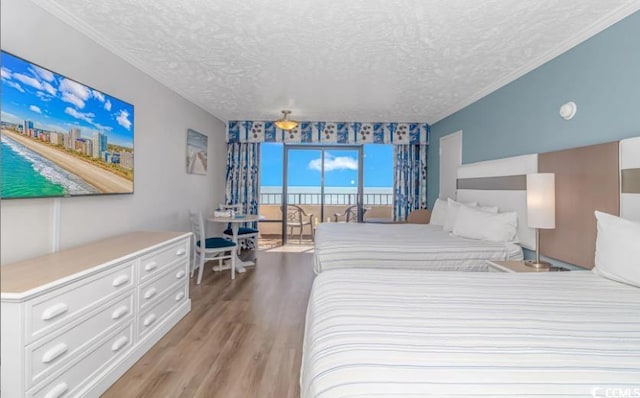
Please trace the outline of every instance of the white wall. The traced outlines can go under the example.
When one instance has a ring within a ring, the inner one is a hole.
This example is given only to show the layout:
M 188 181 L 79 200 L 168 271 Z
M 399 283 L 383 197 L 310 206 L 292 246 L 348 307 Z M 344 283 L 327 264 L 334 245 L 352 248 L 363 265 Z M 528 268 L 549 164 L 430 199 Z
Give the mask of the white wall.
M 178 95 L 66 24 L 27 0 L 1 0 L 1 43 L 2 49 L 133 104 L 135 115 L 134 125 L 135 166 L 134 195 L 64 198 L 60 199 L 60 248 L 66 248 L 97 239 L 133 230 L 189 230 L 187 213 L 192 206 L 211 212 L 224 198 L 224 174 L 226 159 L 226 147 L 224 141 L 225 126 L 221 121 Z M 1 201 L 1 265 L 46 253 L 51 251 L 53 199 L 28 199 Z M 186 131 L 189 127 L 209 136 L 208 174 L 204 176 L 186 174 Z

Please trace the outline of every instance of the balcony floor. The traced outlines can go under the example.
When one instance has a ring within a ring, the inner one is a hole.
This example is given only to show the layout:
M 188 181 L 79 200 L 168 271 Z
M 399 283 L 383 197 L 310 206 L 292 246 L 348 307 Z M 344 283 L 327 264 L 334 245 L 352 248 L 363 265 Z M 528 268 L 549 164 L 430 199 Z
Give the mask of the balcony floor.
M 262 250 L 275 248 L 283 245 L 281 235 L 277 234 L 261 234 L 259 241 L 259 249 Z M 310 236 L 305 235 L 300 243 L 298 236 L 289 236 L 288 239 L 287 246 L 296 246 L 313 247 L 313 241 Z

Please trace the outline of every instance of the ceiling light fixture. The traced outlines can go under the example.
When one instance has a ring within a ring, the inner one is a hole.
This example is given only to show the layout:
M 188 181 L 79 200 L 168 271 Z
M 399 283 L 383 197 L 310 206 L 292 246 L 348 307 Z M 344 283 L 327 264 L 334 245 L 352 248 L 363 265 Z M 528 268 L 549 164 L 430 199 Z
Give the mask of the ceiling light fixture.
M 283 116 L 284 117 L 276 121 L 275 122 L 276 127 L 277 127 L 283 130 L 288 131 L 295 129 L 298 125 L 298 122 L 290 119 L 288 119 L 288 115 L 291 114 L 291 110 L 282 110 Z

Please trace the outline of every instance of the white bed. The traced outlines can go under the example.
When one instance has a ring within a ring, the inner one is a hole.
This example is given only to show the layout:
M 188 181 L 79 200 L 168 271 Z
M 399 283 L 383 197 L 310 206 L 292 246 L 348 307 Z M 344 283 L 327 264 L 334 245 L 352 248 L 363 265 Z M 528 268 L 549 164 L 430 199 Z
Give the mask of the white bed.
M 522 248 L 518 244 L 483 241 L 456 237 L 445 231 L 439 226 L 427 224 L 386 224 L 326 223 L 318 226 L 315 236 L 314 269 L 316 273 L 339 268 L 383 268 L 406 269 L 423 269 L 435 271 L 487 271 L 486 260 L 519 260 L 523 258 Z
M 497 206 L 501 212 L 515 212 L 517 216 L 517 232 L 516 239 L 519 244 L 470 239 L 453 236 L 439 225 L 425 224 L 369 224 L 329 223 L 318 226 L 315 236 L 315 272 L 319 273 L 330 269 L 371 267 L 375 268 L 418 269 L 437 271 L 487 271 L 486 260 L 519 260 L 523 258 L 522 247 L 535 250 L 535 231 L 527 226 L 526 187 L 522 184 L 514 186 L 510 182 L 505 186 L 495 184 L 495 180 L 505 178 L 510 181 L 514 178 L 525 181 L 526 173 L 537 173 L 537 153 L 464 165 L 458 168 L 458 183 L 471 181 L 472 185 L 458 186 L 457 196 L 464 203 L 476 202 L 483 206 Z
M 609 280 L 587 271 L 514 274 L 510 273 L 432 273 L 408 270 L 400 273 L 387 269 L 342 269 L 320 274 L 315 280 L 308 307 L 301 374 L 301 398 L 361 397 L 476 396 L 490 397 L 605 396 L 605 391 L 640 392 L 640 288 Z

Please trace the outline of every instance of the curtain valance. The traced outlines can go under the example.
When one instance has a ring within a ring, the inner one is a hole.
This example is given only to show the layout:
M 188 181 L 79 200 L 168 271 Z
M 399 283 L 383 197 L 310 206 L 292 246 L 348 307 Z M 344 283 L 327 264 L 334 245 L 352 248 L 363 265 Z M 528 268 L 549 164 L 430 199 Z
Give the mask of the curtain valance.
M 249 143 L 272 142 L 296 143 L 343 144 L 385 144 L 404 145 L 408 144 L 421 145 L 428 145 L 430 126 L 426 123 L 365 122 L 301 122 L 296 129 L 289 131 L 278 129 L 272 121 L 229 121 L 227 128 L 227 143 Z

